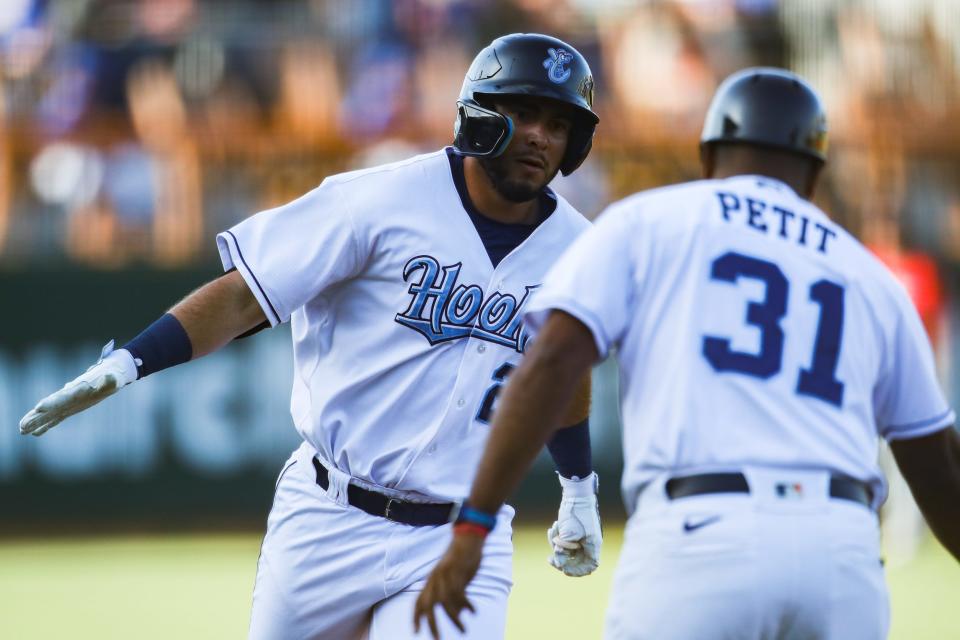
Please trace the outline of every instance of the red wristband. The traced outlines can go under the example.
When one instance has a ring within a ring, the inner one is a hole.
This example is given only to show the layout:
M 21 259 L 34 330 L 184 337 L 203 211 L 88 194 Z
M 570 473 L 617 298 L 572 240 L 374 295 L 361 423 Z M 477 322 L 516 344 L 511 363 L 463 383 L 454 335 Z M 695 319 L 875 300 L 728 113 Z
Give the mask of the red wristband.
M 460 522 L 455 524 L 453 528 L 454 534 L 465 534 L 478 536 L 482 538 L 486 537 L 489 532 L 489 530 L 478 524 L 470 522 Z

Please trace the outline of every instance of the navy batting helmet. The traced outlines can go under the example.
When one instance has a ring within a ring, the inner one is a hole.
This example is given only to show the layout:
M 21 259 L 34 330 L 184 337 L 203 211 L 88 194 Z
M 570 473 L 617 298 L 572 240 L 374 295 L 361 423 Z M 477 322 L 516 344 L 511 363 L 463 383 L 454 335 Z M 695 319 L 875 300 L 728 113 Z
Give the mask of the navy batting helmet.
M 593 135 L 599 119 L 592 110 L 594 81 L 588 63 L 577 50 L 561 40 L 541 34 L 510 34 L 496 39 L 476 56 L 467 73 L 457 102 L 458 112 L 454 132 L 454 147 L 462 154 L 481 157 L 495 157 L 505 151 L 513 134 L 513 123 L 509 118 L 489 108 L 490 98 L 497 95 L 515 95 L 540 97 L 558 101 L 574 107 L 575 118 L 560 169 L 564 175 L 570 174 L 582 163 L 591 149 Z
M 825 110 L 819 97 L 813 88 L 800 77 L 783 69 L 762 67 L 743 69 L 731 75 L 718 88 L 707 113 L 701 137 L 701 146 L 721 142 L 746 143 L 792 151 L 825 162 L 827 147 L 827 130 Z

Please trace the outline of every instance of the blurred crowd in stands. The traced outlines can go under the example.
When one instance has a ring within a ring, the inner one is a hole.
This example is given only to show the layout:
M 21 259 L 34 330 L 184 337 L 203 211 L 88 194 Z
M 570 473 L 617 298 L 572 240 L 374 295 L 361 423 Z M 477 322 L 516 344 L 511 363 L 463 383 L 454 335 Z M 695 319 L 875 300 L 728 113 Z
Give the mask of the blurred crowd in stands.
M 595 153 L 586 167 L 555 186 L 591 216 L 626 192 L 697 176 L 696 145 L 702 114 L 718 81 L 735 68 L 758 64 L 785 66 L 803 73 L 822 91 L 831 112 L 831 164 L 821 202 L 856 235 L 893 252 L 904 242 L 948 267 L 960 263 L 960 3 L 949 0 L 689 0 L 658 1 L 592 0 L 6 0 L 0 3 L 0 264 L 70 261 L 106 268 L 140 262 L 169 268 L 214 258 L 213 233 L 252 213 L 298 196 L 332 172 L 373 164 L 450 143 L 456 93 L 473 53 L 500 33 L 529 30 L 553 33 L 575 44 L 591 61 L 597 80 L 597 108 L 602 117 Z

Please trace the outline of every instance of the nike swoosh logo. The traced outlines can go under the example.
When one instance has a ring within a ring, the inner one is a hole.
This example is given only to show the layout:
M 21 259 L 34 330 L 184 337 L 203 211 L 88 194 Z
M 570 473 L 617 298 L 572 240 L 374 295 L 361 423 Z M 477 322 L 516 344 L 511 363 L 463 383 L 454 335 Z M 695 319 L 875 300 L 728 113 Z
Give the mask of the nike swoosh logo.
M 717 515 L 717 516 L 710 517 L 696 522 L 684 521 L 684 532 L 689 533 L 706 526 L 714 523 L 720 520 L 722 516 Z

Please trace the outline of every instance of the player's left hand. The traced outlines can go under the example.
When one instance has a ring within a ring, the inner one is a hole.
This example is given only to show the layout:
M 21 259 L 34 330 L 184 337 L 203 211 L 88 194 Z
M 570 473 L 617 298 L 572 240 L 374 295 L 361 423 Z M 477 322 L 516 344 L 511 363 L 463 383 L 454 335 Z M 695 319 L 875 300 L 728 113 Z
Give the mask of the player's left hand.
M 439 604 L 444 610 L 454 624 L 462 633 L 466 630 L 459 616 L 464 608 L 474 613 L 474 608 L 466 596 L 466 588 L 478 570 L 481 562 L 484 538 L 471 534 L 455 534 L 449 547 L 432 572 L 415 605 L 414 620 L 415 631 L 419 632 L 422 617 L 426 619 L 432 636 L 435 640 L 439 640 L 439 632 L 435 615 L 435 606 Z
M 113 350 L 114 341 L 112 339 L 103 349 L 100 359 L 84 373 L 43 399 L 21 419 L 19 426 L 20 434 L 40 436 L 68 417 L 95 405 L 137 379 L 137 362 L 126 349 Z
M 596 473 L 581 480 L 572 480 L 559 476 L 563 492 L 557 521 L 548 529 L 548 541 L 554 550 L 548 560 L 550 564 L 567 575 L 577 577 L 588 575 L 598 568 L 602 543 L 602 532 L 596 494 L 598 480 Z

